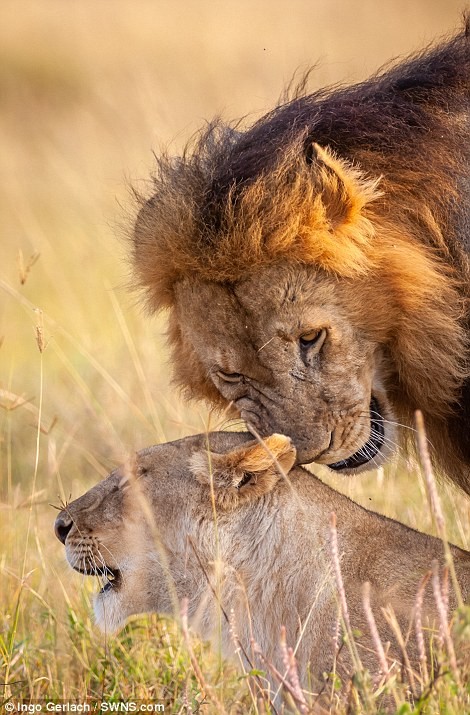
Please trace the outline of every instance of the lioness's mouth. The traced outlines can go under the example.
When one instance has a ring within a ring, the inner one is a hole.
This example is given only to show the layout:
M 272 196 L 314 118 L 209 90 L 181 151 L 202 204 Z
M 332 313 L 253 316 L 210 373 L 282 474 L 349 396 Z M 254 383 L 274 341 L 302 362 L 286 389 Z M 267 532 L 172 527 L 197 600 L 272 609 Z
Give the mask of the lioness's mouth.
M 359 450 L 349 457 L 343 460 L 327 465 L 332 469 L 338 471 L 345 469 L 352 469 L 360 467 L 374 459 L 379 452 L 383 445 L 385 440 L 385 433 L 384 424 L 377 399 L 372 396 L 370 404 L 370 435 L 369 439 Z
M 121 583 L 121 571 L 112 569 L 114 570 L 108 570 L 105 575 L 106 581 L 102 588 L 100 589 L 99 593 L 102 594 L 110 590 L 110 589 L 114 589 L 119 587 Z
M 117 588 L 120 586 L 122 579 L 120 569 L 113 569 L 107 566 L 103 567 L 94 566 L 88 569 L 80 567 L 76 565 L 72 567 L 78 572 L 84 575 L 96 576 L 101 579 L 105 579 L 105 582 L 99 592 L 101 594 L 106 592 L 112 588 Z

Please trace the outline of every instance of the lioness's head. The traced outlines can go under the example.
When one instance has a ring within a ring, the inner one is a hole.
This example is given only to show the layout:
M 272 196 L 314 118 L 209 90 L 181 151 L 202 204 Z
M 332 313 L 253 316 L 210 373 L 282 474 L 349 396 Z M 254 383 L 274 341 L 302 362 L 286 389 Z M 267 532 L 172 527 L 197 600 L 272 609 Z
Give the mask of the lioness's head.
M 98 576 L 102 584 L 94 604 L 97 622 L 104 629 L 115 630 L 132 614 L 151 612 L 173 614 L 180 598 L 190 596 L 189 610 L 191 616 L 204 599 L 204 594 L 211 600 L 212 594 L 207 580 L 217 556 L 233 566 L 239 552 L 246 559 L 258 539 L 264 539 L 264 531 L 259 534 L 258 514 L 251 507 L 252 503 L 268 497 L 283 474 L 289 471 L 295 461 L 295 451 L 288 438 L 273 434 L 262 446 L 245 433 L 211 433 L 152 447 L 138 453 L 134 462 L 114 471 L 104 480 L 60 512 L 55 523 L 56 535 L 65 546 L 68 563 L 81 574 Z M 216 509 L 219 528 L 217 542 L 214 509 Z M 238 528 L 241 519 L 245 519 L 241 535 Z M 264 504 L 264 512 L 269 514 L 269 504 Z

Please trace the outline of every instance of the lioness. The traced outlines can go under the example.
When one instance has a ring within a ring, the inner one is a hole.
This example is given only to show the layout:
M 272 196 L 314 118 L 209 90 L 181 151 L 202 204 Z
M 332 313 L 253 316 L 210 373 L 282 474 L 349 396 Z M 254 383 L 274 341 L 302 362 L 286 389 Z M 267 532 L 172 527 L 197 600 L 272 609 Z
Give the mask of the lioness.
M 217 121 L 177 158 L 163 156 L 158 162 L 152 197 L 142 202 L 131 245 L 136 282 L 144 289 L 150 310 L 169 309 L 169 331 L 175 380 L 191 396 L 231 410 L 262 436 L 280 432 L 293 437 L 300 463 L 317 462 L 346 474 L 379 465 L 396 446 L 395 428 L 405 444 L 416 408 L 422 409 L 436 460 L 452 479 L 470 493 L 470 356 L 469 352 L 470 244 L 470 39 L 469 23 L 461 34 L 358 85 L 302 96 L 274 109 L 244 132 Z
M 204 637 L 209 635 L 221 612 L 234 615 L 232 624 L 246 653 L 251 653 L 250 638 L 255 638 L 266 658 L 282 670 L 278 645 L 281 624 L 287 628 L 287 640 L 295 645 L 301 676 L 305 679 L 308 670 L 317 684 L 324 672 L 331 672 L 335 650 L 333 638 L 338 617 L 337 594 L 332 563 L 329 530 L 330 512 L 336 513 L 339 555 L 351 626 L 361 630 L 360 655 L 363 664 L 377 672 L 378 663 L 364 613 L 361 588 L 367 580 L 371 585 L 371 600 L 382 642 L 391 641 L 388 658 L 401 660 L 402 655 L 379 607 L 391 605 L 405 634 L 413 617 L 413 608 L 420 580 L 436 558 L 442 565 L 443 549 L 441 542 L 360 507 L 299 467 L 294 467 L 295 449 L 288 438 L 276 434 L 266 439 L 264 445 L 252 441 L 251 435 L 240 433 L 212 433 L 157 446 L 138 452 L 133 469 L 120 468 L 58 514 L 54 530 L 65 547 L 70 566 L 84 574 L 99 574 L 105 583 L 95 600 L 95 615 L 101 628 L 116 629 L 132 614 L 153 611 L 172 613 L 181 597 L 189 597 L 188 614 Z M 454 562 L 464 599 L 470 591 L 470 554 L 452 546 Z M 422 614 L 423 622 L 434 620 L 436 609 L 431 587 L 426 590 Z M 222 637 L 226 652 L 234 648 L 228 620 L 222 619 Z M 346 672 L 350 666 L 348 648 L 342 648 L 338 668 Z M 407 648 L 411 661 L 417 657 L 413 635 Z

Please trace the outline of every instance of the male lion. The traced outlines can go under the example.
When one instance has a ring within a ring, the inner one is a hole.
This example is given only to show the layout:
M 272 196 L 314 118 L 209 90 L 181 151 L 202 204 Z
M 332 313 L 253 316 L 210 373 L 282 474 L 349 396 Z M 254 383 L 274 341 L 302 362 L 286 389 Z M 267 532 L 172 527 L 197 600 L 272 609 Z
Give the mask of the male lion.
M 332 510 L 336 513 L 338 549 L 351 627 L 360 629 L 359 650 L 362 663 L 375 673 L 379 667 L 363 606 L 362 583 L 370 582 L 372 604 L 382 642 L 392 641 L 387 658 L 401 662 L 402 654 L 380 608 L 391 606 L 405 635 L 410 625 L 420 580 L 436 558 L 442 565 L 444 554 L 441 542 L 358 506 L 294 464 L 296 452 L 289 438 L 275 434 L 259 445 L 246 433 L 212 433 L 152 447 L 137 454 L 134 469 L 119 469 L 67 507 L 56 517 L 56 535 L 65 545 L 69 564 L 81 573 L 102 575 L 104 584 L 95 601 L 95 613 L 102 628 L 116 629 L 130 614 L 155 611 L 173 614 L 180 598 L 189 597 L 188 615 L 206 637 L 218 622 L 218 614 L 235 613 L 232 624 L 222 619 L 222 639 L 227 652 L 234 648 L 230 627 L 235 628 L 245 654 L 251 653 L 250 640 L 253 636 L 267 659 L 282 671 L 282 659 L 278 647 L 281 624 L 286 627 L 288 643 L 297 643 L 297 661 L 305 684 L 308 669 L 317 685 L 323 672 L 331 672 L 334 655 L 333 637 L 338 611 L 329 522 Z M 455 568 L 464 599 L 470 594 L 470 554 L 452 546 Z M 431 586 L 427 587 L 421 614 L 424 625 L 438 619 Z M 351 672 L 348 648 L 343 649 L 338 662 L 341 673 Z M 418 659 L 413 636 L 406 648 L 412 663 Z M 452 594 L 449 605 L 456 605 Z
M 468 25 L 463 33 L 358 85 L 301 96 L 276 108 L 243 132 L 216 121 L 182 157 L 159 159 L 152 198 L 142 204 L 133 237 L 133 258 L 138 284 L 145 289 L 150 310 L 169 309 L 169 329 L 175 380 L 187 394 L 230 409 L 261 436 L 281 431 L 294 439 L 300 463 L 317 462 L 347 474 L 382 463 L 394 448 L 398 426 L 401 442 L 406 444 L 416 407 L 423 411 L 434 453 L 441 469 L 470 494 L 470 370 L 469 366 L 470 228 L 469 208 L 470 185 L 470 54 Z

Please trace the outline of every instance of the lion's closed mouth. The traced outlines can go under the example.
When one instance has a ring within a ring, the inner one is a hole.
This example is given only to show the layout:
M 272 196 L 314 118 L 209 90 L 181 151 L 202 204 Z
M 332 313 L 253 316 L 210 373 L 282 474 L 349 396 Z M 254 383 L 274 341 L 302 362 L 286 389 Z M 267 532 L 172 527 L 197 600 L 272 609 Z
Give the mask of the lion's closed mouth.
M 357 468 L 373 460 L 383 446 L 385 438 L 385 433 L 383 420 L 377 399 L 372 396 L 370 404 L 370 413 L 371 435 L 368 441 L 355 453 L 346 459 L 327 465 L 332 469 L 338 471 L 345 469 L 352 469 Z

